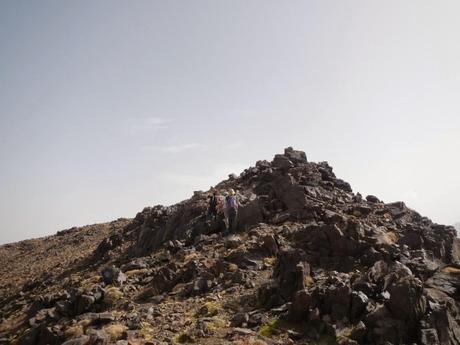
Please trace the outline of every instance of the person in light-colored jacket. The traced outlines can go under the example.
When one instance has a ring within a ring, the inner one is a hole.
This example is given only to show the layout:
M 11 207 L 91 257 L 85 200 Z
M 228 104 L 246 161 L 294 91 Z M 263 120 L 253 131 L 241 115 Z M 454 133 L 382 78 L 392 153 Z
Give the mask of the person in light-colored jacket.
M 226 197 L 227 211 L 228 226 L 227 229 L 231 231 L 235 231 L 237 226 L 238 210 L 239 205 L 236 193 L 233 189 L 229 189 L 229 195 Z

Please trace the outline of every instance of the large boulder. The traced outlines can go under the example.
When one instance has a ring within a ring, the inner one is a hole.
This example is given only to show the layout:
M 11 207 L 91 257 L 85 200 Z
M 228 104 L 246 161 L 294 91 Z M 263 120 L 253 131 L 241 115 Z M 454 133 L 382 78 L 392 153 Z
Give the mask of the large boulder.
M 365 344 L 404 344 L 408 343 L 403 340 L 405 336 L 405 330 L 401 326 L 401 322 L 392 317 L 391 313 L 386 306 L 382 304 L 378 304 L 373 311 L 366 315 L 364 321 L 368 330 Z
M 283 171 L 286 171 L 294 167 L 294 163 L 286 156 L 285 155 L 277 154 L 274 158 L 272 162 L 272 167 L 277 168 L 278 168 Z
M 278 286 L 280 296 L 286 301 L 290 301 L 293 297 L 294 293 L 305 288 L 305 281 L 306 277 L 310 276 L 310 265 L 305 260 L 305 253 L 300 250 L 288 250 L 280 253 L 274 268 L 273 276 Z
M 300 297 L 303 301 L 304 297 L 301 293 L 296 296 L 296 292 L 305 291 L 306 286 L 306 282 L 312 279 L 310 275 L 311 271 L 310 266 L 305 260 L 305 253 L 299 249 L 282 250 L 279 254 L 273 272 L 272 281 L 262 286 L 258 289 L 258 302 L 260 306 L 269 308 L 290 302 L 296 297 L 298 302 Z M 294 315 L 302 314 L 308 307 L 299 306 L 299 310 L 294 311 Z
M 241 206 L 238 211 L 238 223 L 240 228 L 247 228 L 251 226 L 259 223 L 263 221 L 263 205 L 260 199 L 254 194 L 253 194 L 246 203 Z
M 420 344 L 441 344 L 445 345 L 458 344 L 460 343 L 460 327 L 457 319 L 459 312 L 458 306 L 454 299 L 443 292 L 439 290 L 431 288 L 425 289 L 426 297 L 428 301 L 427 306 L 427 312 L 420 324 L 421 325 L 420 334 Z
M 305 188 L 297 183 L 294 177 L 290 174 L 284 174 L 286 175 L 281 175 L 273 181 L 272 186 L 274 193 L 275 197 L 281 201 L 285 206 L 286 210 L 294 216 L 300 218 L 303 213 L 304 208 L 308 205 L 305 193 Z
M 457 297 L 460 293 L 460 267 L 456 266 L 446 266 L 437 271 L 433 276 L 426 281 L 426 286 L 437 289 L 443 292 L 452 297 Z
M 287 147 L 284 151 L 284 156 L 285 156 L 292 162 L 297 165 L 307 163 L 307 157 L 304 151 L 295 150 L 291 147 Z
M 388 288 L 388 290 L 390 297 L 387 302 L 387 306 L 393 317 L 403 322 L 403 326 L 406 333 L 404 340 L 408 341 L 417 338 L 417 328 L 420 320 L 423 316 L 425 314 L 427 305 L 425 296 L 423 294 L 423 284 L 419 279 L 412 276 L 406 276 L 391 284 Z
M 93 254 L 96 258 L 103 258 L 111 251 L 117 248 L 122 245 L 123 241 L 123 236 L 119 233 L 115 233 L 110 236 L 102 241 L 100 243 L 96 249 Z

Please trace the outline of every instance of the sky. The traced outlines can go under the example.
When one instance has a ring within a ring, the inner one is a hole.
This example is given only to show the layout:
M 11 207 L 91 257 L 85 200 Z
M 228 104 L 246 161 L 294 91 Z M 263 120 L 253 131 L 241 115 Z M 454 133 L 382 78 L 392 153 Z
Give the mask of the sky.
M 460 154 L 460 46 L 458 38 L 460 5 L 459 1 L 333 0 L 304 1 L 238 0 L 152 1 L 85 0 L 73 1 L 0 1 L 0 244 L 46 235 L 67 228 L 133 216 L 147 205 L 172 204 L 192 196 L 194 190 L 206 190 L 232 173 L 238 173 L 261 159 L 270 159 L 289 145 L 306 152 L 309 161 L 329 161 L 338 177 L 350 182 L 355 192 L 375 195 L 387 202 L 404 200 L 408 206 L 439 223 L 452 224 L 460 220 Z

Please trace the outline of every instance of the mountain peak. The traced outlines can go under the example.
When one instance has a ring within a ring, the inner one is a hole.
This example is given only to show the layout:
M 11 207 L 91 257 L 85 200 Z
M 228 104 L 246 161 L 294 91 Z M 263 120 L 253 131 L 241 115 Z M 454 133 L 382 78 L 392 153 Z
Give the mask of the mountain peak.
M 460 258 L 460 244 L 453 227 L 436 224 L 400 202 L 385 203 L 372 194 L 364 198 L 346 182 L 337 178 L 327 162 L 309 162 L 305 153 L 289 147 L 269 161 L 260 161 L 237 176 L 231 176 L 205 192 L 195 192 L 191 198 L 170 206 L 146 207 L 132 219 L 65 231 L 44 240 L 35 240 L 0 247 L 1 276 L 4 287 L 0 289 L 0 310 L 3 318 L 0 330 L 2 341 L 20 344 L 164 344 L 193 342 L 203 344 L 304 344 L 327 341 L 341 344 L 432 343 L 458 344 L 454 334 L 460 333 L 455 317 L 459 301 L 457 293 Z M 224 214 L 208 214 L 212 194 L 235 195 L 239 205 L 233 229 L 227 229 Z M 441 316 L 452 322 L 438 322 Z M 45 263 L 44 268 L 34 262 Z

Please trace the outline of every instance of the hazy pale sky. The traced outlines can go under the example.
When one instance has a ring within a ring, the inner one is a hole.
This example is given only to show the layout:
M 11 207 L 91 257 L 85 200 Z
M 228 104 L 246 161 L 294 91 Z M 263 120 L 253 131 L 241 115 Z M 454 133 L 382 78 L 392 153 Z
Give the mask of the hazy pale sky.
M 460 219 L 460 155 L 460 92 L 459 1 L 385 1 L 365 0 L 271 1 L 265 0 L 153 1 L 33 1 L 0 1 L 0 243 L 47 235 L 69 227 L 133 216 L 146 205 L 175 203 L 190 196 L 194 190 L 206 189 L 233 172 L 238 173 L 259 159 L 270 159 L 288 145 L 306 151 L 309 161 L 329 161 L 338 176 L 350 182 L 355 192 L 374 194 L 387 202 L 400 200 L 437 222 L 451 224 Z

